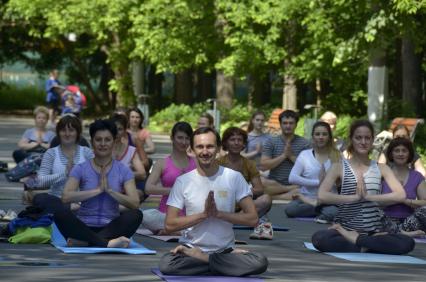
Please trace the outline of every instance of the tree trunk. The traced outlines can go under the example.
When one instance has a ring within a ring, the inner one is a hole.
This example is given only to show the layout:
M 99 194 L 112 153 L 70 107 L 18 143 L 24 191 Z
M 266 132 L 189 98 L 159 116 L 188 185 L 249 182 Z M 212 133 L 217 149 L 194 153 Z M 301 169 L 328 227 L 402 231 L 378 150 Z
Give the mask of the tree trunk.
M 175 102 L 179 104 L 183 103 L 184 104 L 192 104 L 193 100 L 193 90 L 192 71 L 190 70 L 185 70 L 175 75 Z
M 421 88 L 421 55 L 415 53 L 415 46 L 413 42 L 410 38 L 406 37 L 402 39 L 402 79 L 403 77 L 402 88 L 403 100 L 415 114 L 417 116 L 421 116 L 422 112 L 422 101 L 421 97 L 422 93 Z
M 133 92 L 136 97 L 140 95 L 145 94 L 145 70 L 144 63 L 140 60 L 134 60 L 132 64 L 132 72 Z
M 225 76 L 225 74 L 221 71 L 217 71 L 216 74 L 216 89 L 217 105 L 226 109 L 231 109 L 233 104 L 234 92 L 234 81 L 232 77 Z
M 260 76 L 256 76 L 254 79 L 254 86 L 253 101 L 253 105 L 256 107 L 262 106 L 265 104 L 270 103 L 271 97 L 271 84 L 269 76 L 269 72 L 265 74 Z
M 282 105 L 284 110 L 290 110 L 297 111 L 297 91 L 296 80 L 295 76 L 294 76 L 290 74 L 285 74 L 284 77 L 283 99 L 283 105 Z M 289 66 L 290 62 L 286 59 L 284 63 L 284 67 L 286 70 Z
M 385 107 L 387 102 L 388 90 L 388 73 L 387 68 L 385 64 L 385 51 L 381 49 L 370 49 L 370 65 L 368 71 L 368 118 L 370 122 L 372 122 L 375 128 L 376 132 L 380 132 L 384 128 L 387 117 L 386 109 Z
M 111 80 L 112 76 L 112 72 L 109 66 L 105 61 L 102 66 L 100 76 L 100 80 L 98 86 L 98 90 L 100 93 L 103 101 L 106 101 L 109 107 L 112 109 L 112 94 L 109 90 L 109 87 L 108 82 Z
M 213 89 L 214 73 L 207 73 L 200 69 L 198 69 L 197 74 L 197 78 L 195 83 L 196 85 L 197 93 L 196 97 L 196 101 L 201 102 L 203 102 L 210 98 L 214 97 L 213 93 Z
M 155 65 L 150 65 L 149 67 L 148 78 L 148 83 L 147 92 L 149 96 L 150 94 L 150 98 L 148 101 L 149 104 L 152 108 L 152 110 L 160 109 L 166 104 L 162 103 L 164 102 L 162 98 L 162 88 L 163 74 L 157 74 Z

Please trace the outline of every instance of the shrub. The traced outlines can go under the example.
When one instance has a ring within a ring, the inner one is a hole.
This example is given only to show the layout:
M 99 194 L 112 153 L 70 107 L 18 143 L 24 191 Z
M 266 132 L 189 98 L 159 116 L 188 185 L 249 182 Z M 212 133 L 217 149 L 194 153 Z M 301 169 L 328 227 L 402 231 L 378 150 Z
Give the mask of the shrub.
M 3 84 L 0 87 L 0 110 L 32 110 L 36 105 L 45 105 L 45 92 L 35 87 L 28 86 L 26 87 L 18 87 L 13 85 Z

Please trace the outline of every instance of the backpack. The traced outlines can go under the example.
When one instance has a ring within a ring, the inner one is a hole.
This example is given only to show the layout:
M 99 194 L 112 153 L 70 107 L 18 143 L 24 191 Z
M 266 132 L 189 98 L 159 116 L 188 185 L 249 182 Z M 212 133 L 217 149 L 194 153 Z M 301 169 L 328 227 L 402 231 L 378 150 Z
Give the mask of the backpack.
M 41 164 L 43 154 L 33 154 L 18 163 L 16 167 L 8 171 L 5 175 L 6 179 L 10 182 L 19 182 L 20 179 L 24 177 L 29 176 L 37 172 Z

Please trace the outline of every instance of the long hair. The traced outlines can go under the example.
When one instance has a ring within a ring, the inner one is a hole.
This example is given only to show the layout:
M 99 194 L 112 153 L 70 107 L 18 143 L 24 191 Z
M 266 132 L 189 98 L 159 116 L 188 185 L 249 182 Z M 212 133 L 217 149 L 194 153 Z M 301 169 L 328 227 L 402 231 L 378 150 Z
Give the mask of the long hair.
M 332 163 L 338 162 L 340 159 L 340 153 L 336 148 L 333 137 L 330 125 L 326 122 L 322 121 L 317 121 L 313 126 L 311 134 L 312 138 L 314 135 L 315 129 L 319 127 L 325 127 L 328 133 L 329 137 L 329 139 L 326 146 L 329 153 L 329 157 Z
M 254 129 L 253 120 L 257 115 L 263 115 L 263 116 L 266 120 L 266 116 L 264 112 L 259 110 L 259 111 L 254 112 L 251 117 L 249 121 L 249 124 L 247 130 L 248 133 L 252 131 Z
M 367 120 L 356 120 L 351 124 L 350 129 L 349 140 L 349 144 L 347 148 L 347 150 L 352 156 L 353 152 L 353 149 L 352 138 L 357 128 L 362 127 L 366 127 L 370 130 L 372 138 L 374 138 L 374 128 L 372 124 L 372 123 Z

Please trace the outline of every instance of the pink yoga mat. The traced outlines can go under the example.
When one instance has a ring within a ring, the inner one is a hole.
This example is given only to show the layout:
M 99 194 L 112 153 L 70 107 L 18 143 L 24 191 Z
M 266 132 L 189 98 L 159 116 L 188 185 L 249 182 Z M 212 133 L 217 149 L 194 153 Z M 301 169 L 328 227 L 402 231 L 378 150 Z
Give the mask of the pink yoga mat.
M 164 275 L 160 272 L 158 268 L 154 268 L 150 270 L 165 281 L 172 282 L 263 282 L 263 279 L 261 279 L 253 277 L 242 277 L 220 276 L 180 276 Z

